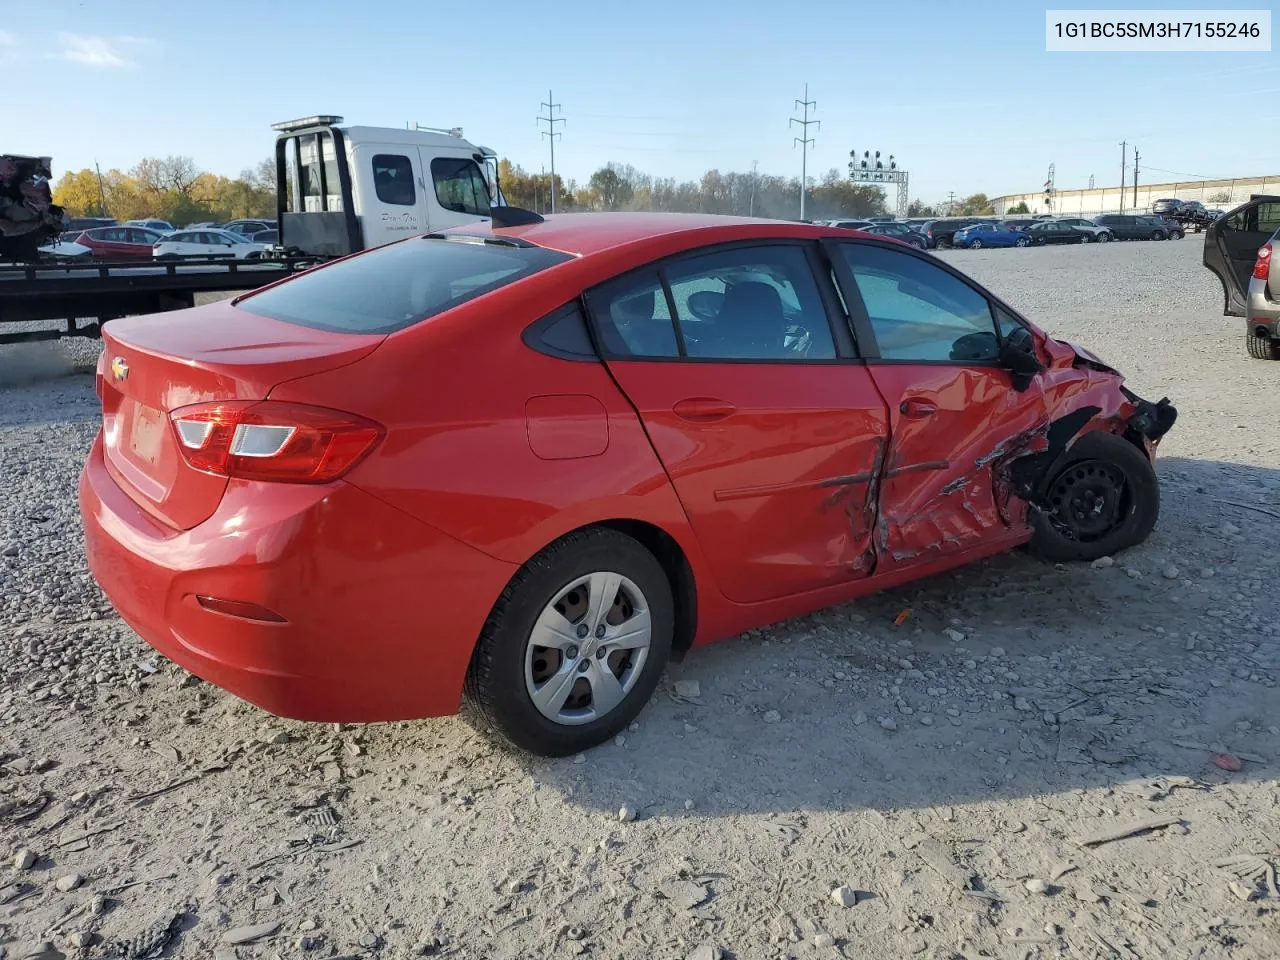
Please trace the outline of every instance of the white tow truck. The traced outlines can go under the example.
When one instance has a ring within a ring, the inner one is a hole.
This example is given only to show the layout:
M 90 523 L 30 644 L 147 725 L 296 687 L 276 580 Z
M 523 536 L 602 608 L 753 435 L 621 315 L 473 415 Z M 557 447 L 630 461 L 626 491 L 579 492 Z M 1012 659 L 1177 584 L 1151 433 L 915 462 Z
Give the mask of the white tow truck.
M 489 218 L 492 207 L 502 205 L 495 151 L 463 139 L 461 129 L 412 128 L 406 129 L 345 125 L 341 116 L 319 115 L 272 125 L 278 133 L 276 148 L 279 242 L 286 254 L 322 257 L 340 256 L 410 236 Z

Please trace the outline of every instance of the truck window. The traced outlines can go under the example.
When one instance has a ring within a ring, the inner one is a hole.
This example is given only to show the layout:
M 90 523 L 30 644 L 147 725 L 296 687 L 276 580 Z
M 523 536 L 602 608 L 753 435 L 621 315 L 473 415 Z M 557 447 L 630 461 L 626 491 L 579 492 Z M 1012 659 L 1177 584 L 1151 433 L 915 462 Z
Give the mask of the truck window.
M 323 210 L 323 198 L 321 190 L 320 167 L 320 158 L 315 134 L 299 137 L 299 168 L 302 198 L 305 212 L 319 212 Z
M 470 159 L 456 158 L 434 158 L 431 163 L 431 172 L 437 199 L 443 208 L 452 212 L 483 216 L 490 215 L 490 201 L 487 184 L 478 165 Z
M 321 136 L 321 153 L 324 176 L 324 186 L 326 197 L 325 209 L 329 211 L 341 211 L 343 208 L 339 175 L 334 142 L 332 135 L 326 134 Z
M 408 156 L 399 155 L 376 154 L 372 159 L 372 167 L 377 198 L 384 203 L 398 205 L 413 205 L 416 201 L 412 167 Z

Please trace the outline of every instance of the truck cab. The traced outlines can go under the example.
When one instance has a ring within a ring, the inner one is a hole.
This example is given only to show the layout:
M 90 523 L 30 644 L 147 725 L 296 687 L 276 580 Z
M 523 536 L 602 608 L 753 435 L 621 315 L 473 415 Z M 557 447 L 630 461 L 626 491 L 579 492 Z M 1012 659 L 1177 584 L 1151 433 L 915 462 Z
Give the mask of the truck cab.
M 280 246 L 288 253 L 320 257 L 337 257 L 411 236 L 489 218 L 491 207 L 501 203 L 495 151 L 463 140 L 461 129 L 406 129 L 345 125 L 341 116 L 319 115 L 272 125 L 276 131 L 277 207 Z

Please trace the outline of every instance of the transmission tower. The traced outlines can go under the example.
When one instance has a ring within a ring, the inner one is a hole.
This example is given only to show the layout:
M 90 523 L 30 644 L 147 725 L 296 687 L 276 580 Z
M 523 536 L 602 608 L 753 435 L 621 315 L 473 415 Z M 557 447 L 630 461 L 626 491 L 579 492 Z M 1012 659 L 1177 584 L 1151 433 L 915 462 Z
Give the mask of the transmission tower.
M 799 124 L 802 129 L 802 137 L 793 137 L 793 146 L 798 143 L 802 148 L 802 174 L 800 188 L 800 219 L 805 220 L 805 198 L 807 190 L 807 148 L 816 141 L 808 136 L 808 126 L 815 125 L 820 129 L 820 121 L 808 119 L 810 107 L 816 110 L 816 100 L 809 100 L 806 82 L 804 94 L 805 99 L 795 101 L 795 107 L 803 110 L 802 118 L 790 118 L 790 125 Z
M 554 103 L 552 94 L 549 89 L 548 96 L 548 101 L 540 104 L 541 107 L 546 108 L 546 116 L 539 115 L 536 120 L 540 123 L 545 122 L 548 126 L 548 130 L 540 131 L 541 135 L 548 138 L 550 145 L 550 169 L 551 173 L 550 194 L 550 212 L 554 214 L 556 201 L 555 168 L 555 155 L 554 144 L 556 138 L 563 135 L 554 128 L 557 123 L 562 124 L 566 122 L 564 116 L 556 117 L 556 111 L 561 109 L 561 105 Z

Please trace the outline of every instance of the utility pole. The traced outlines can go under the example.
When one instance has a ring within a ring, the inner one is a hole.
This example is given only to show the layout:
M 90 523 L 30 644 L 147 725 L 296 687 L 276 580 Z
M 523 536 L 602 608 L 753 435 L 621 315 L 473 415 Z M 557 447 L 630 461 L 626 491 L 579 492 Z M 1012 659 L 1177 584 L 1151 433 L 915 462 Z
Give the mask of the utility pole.
M 795 108 L 803 108 L 803 119 L 790 118 L 789 126 L 793 124 L 800 124 L 802 129 L 802 137 L 793 137 L 793 146 L 798 143 L 802 148 L 802 175 L 800 187 L 800 219 L 805 220 L 805 197 L 807 189 L 807 148 L 816 141 L 808 137 L 807 129 L 809 125 L 816 125 L 820 130 L 820 121 L 810 120 L 808 116 L 810 108 L 816 109 L 816 100 L 809 100 L 806 82 L 804 94 L 805 99 L 795 101 Z
M 1133 207 L 1136 212 L 1138 207 L 1137 192 L 1138 188 L 1139 166 L 1140 155 L 1135 144 L 1134 158 L 1133 179 Z
M 757 161 L 753 160 L 752 171 L 751 192 L 749 206 L 749 216 L 754 216 L 754 200 L 756 191 L 757 173 Z
M 1120 187 L 1120 205 L 1119 212 L 1124 213 L 1124 189 L 1127 167 L 1127 142 L 1122 140 L 1122 161 Z
M 105 197 L 99 164 L 95 159 L 95 168 L 100 202 L 99 211 L 100 215 L 104 216 L 108 215 L 105 203 Z
M 540 106 L 546 108 L 547 116 L 537 116 L 538 123 L 544 122 L 548 123 L 548 130 L 541 131 L 541 135 L 548 138 L 550 145 L 550 168 L 551 172 L 550 191 L 550 212 L 555 213 L 556 192 L 555 179 L 554 148 L 555 138 L 563 135 L 555 130 L 555 123 L 565 123 L 565 118 L 555 116 L 555 111 L 559 109 L 561 105 L 554 103 L 552 94 L 549 89 L 548 96 L 548 101 L 540 104 Z
M 954 200 L 955 196 L 954 191 L 950 191 L 948 198 L 948 217 L 952 214 L 954 206 Z

